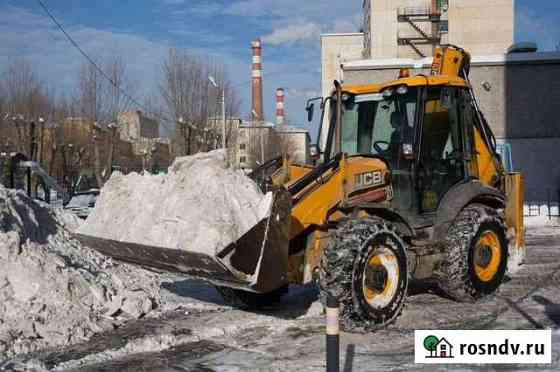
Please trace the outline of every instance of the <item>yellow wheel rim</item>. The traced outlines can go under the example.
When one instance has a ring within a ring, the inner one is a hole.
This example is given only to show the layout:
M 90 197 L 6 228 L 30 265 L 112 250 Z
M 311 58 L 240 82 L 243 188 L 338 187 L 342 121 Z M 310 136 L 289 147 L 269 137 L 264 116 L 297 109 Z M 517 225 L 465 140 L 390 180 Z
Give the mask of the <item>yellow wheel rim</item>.
M 498 235 L 492 231 L 486 231 L 481 234 L 475 246 L 474 257 L 474 263 L 475 273 L 478 278 L 479 279 L 484 282 L 488 282 L 494 279 L 499 270 L 502 258 L 502 246 Z
M 375 308 L 382 308 L 388 305 L 396 294 L 399 276 L 399 269 L 397 257 L 390 249 L 380 246 L 370 258 L 364 269 L 362 286 L 364 296 L 368 304 Z

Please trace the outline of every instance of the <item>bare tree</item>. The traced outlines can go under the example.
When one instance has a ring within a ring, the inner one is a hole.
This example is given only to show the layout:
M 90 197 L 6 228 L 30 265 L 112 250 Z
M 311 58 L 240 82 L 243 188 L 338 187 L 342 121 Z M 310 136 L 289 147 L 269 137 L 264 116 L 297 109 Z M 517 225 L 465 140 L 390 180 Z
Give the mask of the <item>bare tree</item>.
M 211 58 L 195 56 L 187 52 L 181 52 L 172 48 L 162 66 L 160 84 L 160 91 L 165 107 L 172 115 L 177 125 L 175 135 L 179 154 L 186 155 L 215 148 L 219 142 L 217 137 L 222 135 L 216 123 L 217 117 L 221 117 L 221 91 L 225 86 L 226 95 L 226 117 L 231 117 L 238 114 L 240 103 L 235 91 L 231 88 L 231 84 L 227 78 L 224 65 Z M 219 87 L 218 89 L 212 86 L 208 78 L 209 76 L 213 77 Z
M 111 174 L 119 135 L 118 120 L 119 114 L 130 109 L 132 103 L 129 95 L 124 93 L 133 91 L 136 84 L 129 78 L 126 67 L 121 56 L 112 56 L 101 63 L 103 73 L 92 64 L 84 63 L 80 69 L 78 82 L 78 100 L 77 104 L 81 117 L 92 124 L 94 133 L 93 139 L 94 153 L 94 170 L 99 187 L 102 187 Z M 99 146 L 107 146 L 106 158 L 101 159 L 102 152 Z
M 80 68 L 78 79 L 78 105 L 81 116 L 94 122 L 99 122 L 116 121 L 119 114 L 129 109 L 132 103 L 128 95 L 122 93 L 132 91 L 136 85 L 128 76 L 126 66 L 121 57 L 117 56 L 108 57 L 101 65 L 104 73 L 100 72 L 97 67 L 85 61 Z
M 48 110 L 52 104 L 49 100 L 43 85 L 37 75 L 30 62 L 24 59 L 18 59 L 10 63 L 2 75 L 1 87 L 2 97 L 2 115 L 0 131 L 1 136 L 4 140 L 1 145 L 7 151 L 16 151 L 28 154 L 30 157 L 31 138 L 30 123 L 35 122 Z

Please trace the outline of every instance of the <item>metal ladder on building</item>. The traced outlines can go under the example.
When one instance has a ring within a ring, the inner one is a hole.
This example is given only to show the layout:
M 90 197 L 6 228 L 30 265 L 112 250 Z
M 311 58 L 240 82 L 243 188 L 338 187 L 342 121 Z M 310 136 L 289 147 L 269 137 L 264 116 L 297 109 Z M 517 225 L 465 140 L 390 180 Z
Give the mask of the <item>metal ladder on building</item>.
M 410 25 L 417 35 L 413 37 L 403 37 L 398 34 L 398 41 L 399 45 L 407 45 L 411 47 L 419 57 L 423 58 L 427 56 L 419 49 L 418 45 L 438 45 L 441 41 L 441 36 L 439 32 L 431 35 L 427 34 L 424 30 L 415 23 L 418 22 L 427 22 L 439 24 L 441 21 L 441 13 L 436 9 L 432 9 L 432 7 L 404 7 L 398 9 L 398 22 L 405 22 Z

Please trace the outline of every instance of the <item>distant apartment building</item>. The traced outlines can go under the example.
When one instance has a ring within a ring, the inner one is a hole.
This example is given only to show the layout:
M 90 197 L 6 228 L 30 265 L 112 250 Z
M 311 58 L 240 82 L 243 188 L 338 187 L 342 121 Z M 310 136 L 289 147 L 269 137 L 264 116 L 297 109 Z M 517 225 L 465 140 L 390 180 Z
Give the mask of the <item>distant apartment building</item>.
M 130 145 L 122 144 L 121 147 L 129 148 L 130 153 L 141 160 L 141 169 L 164 169 L 168 167 L 171 161 L 170 142 L 168 139 L 160 138 L 159 131 L 159 123 L 158 121 L 143 114 L 141 110 L 121 113 L 118 117 L 119 131 L 120 140 Z M 140 166 L 137 160 L 136 168 Z
M 119 131 L 121 139 L 128 141 L 133 141 L 142 138 L 159 138 L 159 123 L 154 119 L 147 117 L 140 111 L 130 111 L 119 114 L 118 119 L 118 123 L 120 127 Z
M 306 129 L 285 125 L 276 125 L 266 122 L 242 124 L 238 127 L 236 137 L 235 146 L 230 149 L 230 158 L 233 158 L 233 165 L 248 172 L 263 164 L 267 161 L 282 155 L 286 156 L 293 162 L 299 164 L 310 164 L 311 160 L 310 151 L 310 143 L 311 141 L 309 133 Z
M 233 158 L 234 166 L 243 170 L 249 171 L 280 154 L 279 144 L 273 123 L 261 122 L 262 123 L 241 124 L 238 128 L 236 135 L 236 143 L 229 156 Z
M 280 152 L 287 155 L 292 162 L 299 164 L 309 164 L 311 161 L 310 150 L 311 138 L 307 129 L 283 125 L 281 126 L 276 126 L 275 130 L 279 141 Z

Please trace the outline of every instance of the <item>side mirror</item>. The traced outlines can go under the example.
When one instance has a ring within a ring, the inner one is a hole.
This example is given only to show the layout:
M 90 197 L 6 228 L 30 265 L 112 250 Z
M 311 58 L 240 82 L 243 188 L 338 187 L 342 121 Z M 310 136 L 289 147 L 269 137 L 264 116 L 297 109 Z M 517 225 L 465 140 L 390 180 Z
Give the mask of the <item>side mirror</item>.
M 311 122 L 313 120 L 314 112 L 314 103 L 310 103 L 306 108 L 306 109 L 308 116 L 308 122 Z
M 310 155 L 311 159 L 316 160 L 318 160 L 320 157 L 320 150 L 318 146 L 319 145 L 313 144 L 311 145 L 310 146 Z

